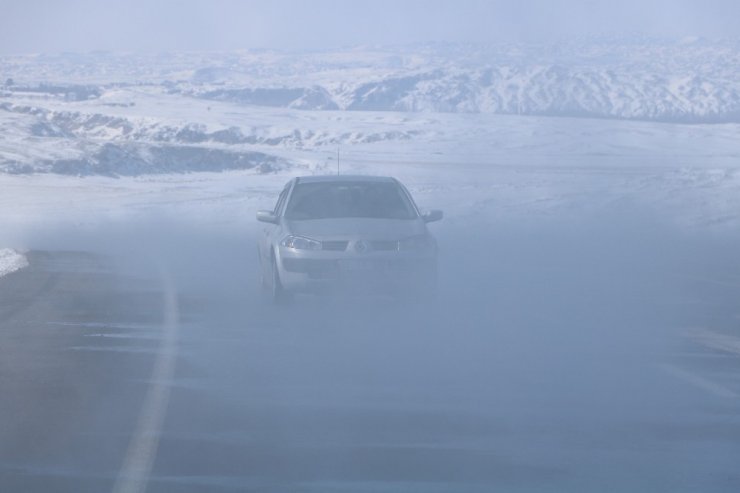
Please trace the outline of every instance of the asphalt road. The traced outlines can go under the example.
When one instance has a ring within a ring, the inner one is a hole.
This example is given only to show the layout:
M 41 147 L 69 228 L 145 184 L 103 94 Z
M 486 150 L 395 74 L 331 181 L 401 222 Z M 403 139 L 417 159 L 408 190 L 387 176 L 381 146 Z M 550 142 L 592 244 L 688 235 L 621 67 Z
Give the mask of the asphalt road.
M 494 237 L 467 237 L 462 225 L 452 222 L 440 231 L 442 287 L 438 301 L 411 305 L 388 299 L 300 298 L 286 308 L 276 309 L 261 301 L 254 278 L 253 237 L 178 231 L 175 253 L 140 262 L 101 253 L 34 251 L 29 254 L 30 267 L 0 280 L 0 492 L 166 492 L 221 491 L 307 492 L 671 491 L 740 492 L 740 274 L 727 239 L 697 240 L 646 227 L 638 236 L 626 226 L 586 233 L 578 227 L 500 227 Z

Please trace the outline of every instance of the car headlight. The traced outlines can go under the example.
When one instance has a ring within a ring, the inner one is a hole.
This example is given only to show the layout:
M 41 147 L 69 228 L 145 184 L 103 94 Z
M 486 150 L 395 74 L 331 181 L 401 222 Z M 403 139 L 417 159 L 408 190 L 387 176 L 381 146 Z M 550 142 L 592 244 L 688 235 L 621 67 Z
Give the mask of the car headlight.
M 288 248 L 300 250 L 322 250 L 322 243 L 313 239 L 301 236 L 289 235 L 281 241 L 280 245 Z
M 426 251 L 435 249 L 436 244 L 433 238 L 428 235 L 420 235 L 400 240 L 398 244 L 398 251 Z

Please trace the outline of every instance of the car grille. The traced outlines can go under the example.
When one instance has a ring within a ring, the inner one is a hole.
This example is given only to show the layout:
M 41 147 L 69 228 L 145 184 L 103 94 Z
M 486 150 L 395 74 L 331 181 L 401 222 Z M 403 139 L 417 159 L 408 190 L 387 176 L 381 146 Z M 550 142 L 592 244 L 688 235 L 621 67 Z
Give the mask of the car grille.
M 284 258 L 283 263 L 285 270 L 292 272 L 308 274 L 311 279 L 334 278 L 338 276 L 338 265 L 335 260 L 313 259 L 304 259 Z
M 375 240 L 367 242 L 369 244 L 372 251 L 398 251 L 398 241 Z M 327 251 L 346 251 L 350 242 L 346 241 L 322 241 L 322 250 Z
M 355 280 L 383 280 L 398 279 L 421 274 L 430 270 L 431 264 L 425 260 L 362 258 L 351 258 L 338 260 L 330 259 L 307 259 L 283 258 L 283 265 L 286 271 L 307 274 L 310 279 L 334 279 Z
M 331 251 L 345 251 L 348 245 L 348 241 L 322 241 L 322 250 Z
M 370 243 L 372 250 L 377 251 L 398 251 L 398 241 L 371 241 Z

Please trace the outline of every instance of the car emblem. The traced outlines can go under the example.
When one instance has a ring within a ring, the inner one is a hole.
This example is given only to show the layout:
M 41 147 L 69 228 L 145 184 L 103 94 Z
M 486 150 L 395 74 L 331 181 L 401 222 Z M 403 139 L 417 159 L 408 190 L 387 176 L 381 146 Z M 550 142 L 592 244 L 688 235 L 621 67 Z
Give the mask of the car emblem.
M 364 253 L 368 251 L 369 250 L 369 246 L 366 241 L 360 240 L 354 243 L 356 244 L 354 245 L 356 252 L 360 253 Z

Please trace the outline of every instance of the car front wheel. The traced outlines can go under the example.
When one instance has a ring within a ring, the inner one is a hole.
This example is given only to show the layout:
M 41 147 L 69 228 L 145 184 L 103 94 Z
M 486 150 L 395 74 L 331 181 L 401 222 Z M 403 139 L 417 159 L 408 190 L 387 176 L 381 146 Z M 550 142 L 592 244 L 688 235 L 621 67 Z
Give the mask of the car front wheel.
M 272 255 L 271 272 L 270 295 L 272 302 L 276 304 L 284 304 L 289 302 L 293 296 L 284 288 L 280 279 L 279 271 L 275 257 Z

